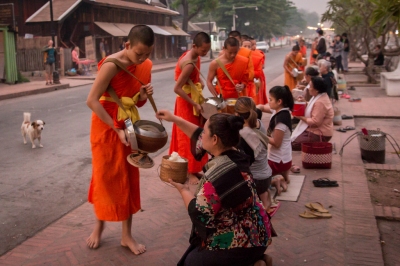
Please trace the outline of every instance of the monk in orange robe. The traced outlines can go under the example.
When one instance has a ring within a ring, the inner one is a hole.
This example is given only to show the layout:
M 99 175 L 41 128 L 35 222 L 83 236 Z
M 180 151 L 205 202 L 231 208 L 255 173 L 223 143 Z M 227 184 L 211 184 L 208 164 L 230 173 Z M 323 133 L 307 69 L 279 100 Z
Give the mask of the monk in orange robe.
M 139 24 L 131 29 L 124 50 L 118 52 L 99 62 L 99 71 L 87 99 L 87 104 L 93 112 L 92 117 L 90 138 L 92 153 L 92 177 L 89 190 L 88 201 L 93 204 L 96 217 L 96 222 L 94 230 L 86 241 L 89 248 L 95 249 L 99 247 L 105 221 L 122 221 L 122 232 L 121 245 L 128 248 L 134 253 L 138 255 L 146 251 L 145 245 L 139 243 L 133 238 L 131 233 L 132 215 L 141 209 L 140 197 L 139 170 L 127 162 L 127 157 L 131 152 L 131 147 L 125 132 L 126 127 L 124 120 L 130 117 L 133 123 L 140 118 L 136 108 L 145 104 L 148 95 L 153 94 L 153 88 L 150 83 L 152 63 L 148 58 L 153 50 L 154 42 L 154 33 L 150 27 Z M 110 85 L 124 105 L 125 112 L 120 108 L 107 91 Z M 112 62 L 108 62 L 109 58 L 119 61 L 127 70 L 138 78 L 140 82 Z
M 318 55 L 318 50 L 317 52 L 316 47 L 318 43 L 318 37 L 316 37 L 313 42 L 311 46 L 310 60 L 308 61 L 310 61 L 310 65 L 316 65 L 315 63 L 316 59 L 312 56 L 314 55 Z
M 204 86 L 200 78 L 200 56 L 205 56 L 210 49 L 211 45 L 211 41 L 210 37 L 207 33 L 201 32 L 194 37 L 192 49 L 185 53 L 180 57 L 175 69 L 175 77 L 176 83 L 174 89 L 174 91 L 177 95 L 174 114 L 198 126 L 201 126 L 201 116 L 202 90 Z M 189 137 L 174 124 L 172 130 L 171 142 L 170 146 L 169 153 L 176 152 L 182 157 L 188 159 L 189 184 L 197 184 L 203 167 L 208 161 L 208 154 L 206 154 L 202 157 L 201 161 L 197 161 L 191 153 L 191 142 Z
M 248 84 L 246 88 L 248 96 L 251 97 L 256 104 L 258 103 L 258 93 L 259 87 L 257 88 L 255 81 L 256 78 L 257 78 L 258 84 L 259 85 L 261 72 L 263 71 L 262 66 L 262 62 L 263 58 L 262 55 L 257 52 L 252 51 L 251 56 L 253 64 L 254 72 L 254 78 L 253 80 L 248 82 Z M 250 40 L 246 40 L 242 42 L 242 47 L 249 49 L 251 49 L 251 42 Z M 257 77 L 256 76 L 256 72 L 257 73 Z
M 292 51 L 288 54 L 286 55 L 283 66 L 284 70 L 285 77 L 284 84 L 288 86 L 291 90 L 296 87 L 297 83 L 296 76 L 295 78 L 292 74 L 292 69 L 297 68 L 302 65 L 302 57 L 298 50 L 300 50 L 299 46 L 296 45 L 292 47 Z
M 258 91 L 256 89 L 256 93 L 258 97 L 258 101 L 257 99 L 258 104 L 264 104 L 268 103 L 268 100 L 266 86 L 266 80 L 264 71 L 265 59 L 266 58 L 264 52 L 260 50 L 256 49 L 256 40 L 253 38 L 250 39 L 252 53 L 258 54 L 261 59 L 260 63 L 259 61 L 260 66 L 256 66 L 255 60 L 253 60 L 253 62 L 255 70 L 254 74 L 255 78 L 259 80 Z
M 301 54 L 302 58 L 307 58 L 307 48 L 305 44 L 305 40 L 301 38 L 299 40 L 299 45 L 300 49 L 299 53 Z M 300 65 L 300 70 L 303 71 L 304 71 L 306 66 L 303 63 L 301 67 Z
M 246 96 L 242 94 L 247 85 L 248 79 L 248 58 L 238 55 L 239 48 L 239 42 L 234 37 L 228 37 L 224 43 L 224 53 L 215 60 L 210 63 L 207 79 L 207 85 L 211 93 L 215 96 L 221 93 L 224 99 L 231 98 L 237 98 L 241 96 Z M 217 85 L 214 87 L 212 83 L 215 77 L 217 77 Z M 227 70 L 229 77 L 224 72 L 218 62 Z
M 236 31 L 233 31 L 229 32 L 228 36 L 236 38 L 239 42 L 240 48 L 238 52 L 238 55 L 248 58 L 248 75 L 249 79 L 245 90 L 244 95 L 250 97 L 255 97 L 254 73 L 254 67 L 252 59 L 252 53 L 251 49 L 242 46 L 243 41 L 248 40 L 250 38 L 246 35 L 241 35 L 241 33 L 240 32 L 235 30 Z

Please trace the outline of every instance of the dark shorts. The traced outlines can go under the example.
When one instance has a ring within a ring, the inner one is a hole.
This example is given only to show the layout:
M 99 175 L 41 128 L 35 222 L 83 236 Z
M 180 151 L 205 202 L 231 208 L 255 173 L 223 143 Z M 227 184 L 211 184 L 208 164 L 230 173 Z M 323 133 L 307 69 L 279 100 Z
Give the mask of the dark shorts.
M 261 180 L 259 180 L 253 179 L 255 184 L 256 184 L 256 190 L 258 195 L 260 195 L 267 191 L 271 184 L 271 177 L 269 177 L 269 178 Z
M 268 163 L 272 170 L 272 176 L 280 174 L 283 172 L 290 170 L 290 169 L 292 165 L 292 161 L 285 163 L 282 162 L 282 161 L 279 163 L 274 162 L 270 160 L 268 160 Z
M 258 260 L 262 259 L 265 251 L 267 247 L 240 248 L 236 248 L 224 250 L 218 250 L 214 251 L 202 249 L 200 249 L 191 245 L 180 260 L 177 265 L 180 266 L 245 266 L 252 265 Z

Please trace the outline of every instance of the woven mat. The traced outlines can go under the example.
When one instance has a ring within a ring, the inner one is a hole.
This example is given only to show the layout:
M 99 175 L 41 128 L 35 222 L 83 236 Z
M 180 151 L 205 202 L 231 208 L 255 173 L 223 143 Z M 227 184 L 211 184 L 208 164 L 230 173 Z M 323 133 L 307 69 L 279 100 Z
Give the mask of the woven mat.
M 305 176 L 306 175 L 299 175 L 295 174 L 297 175 L 289 175 L 290 179 L 290 183 L 286 192 L 282 192 L 281 195 L 276 197 L 277 200 L 282 201 L 292 201 L 296 202 L 298 200 L 304 182 Z M 275 188 L 271 188 L 271 195 L 275 195 Z

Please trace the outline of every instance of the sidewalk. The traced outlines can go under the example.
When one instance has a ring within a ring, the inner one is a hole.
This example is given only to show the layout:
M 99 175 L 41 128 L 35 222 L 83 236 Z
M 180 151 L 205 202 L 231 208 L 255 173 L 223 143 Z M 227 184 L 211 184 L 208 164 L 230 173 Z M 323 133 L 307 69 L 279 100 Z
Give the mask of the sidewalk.
M 36 77 L 30 82 L 11 85 L 3 83 L 0 83 L 0 100 L 10 99 L 13 98 L 36 94 L 71 88 L 85 85 L 92 84 L 96 76 L 96 72 L 89 76 L 66 76 L 60 77 L 61 84 L 45 85 L 45 78 L 43 77 L 40 78 Z M 156 73 L 158 72 L 175 68 L 177 59 L 173 59 L 162 62 L 162 61 L 155 62 L 152 68 L 152 73 Z M 208 62 L 211 60 L 208 58 L 203 58 L 202 63 Z
M 345 149 L 343 156 L 333 155 L 332 169 L 328 170 L 301 169 L 301 174 L 306 176 L 298 202 L 281 202 L 281 207 L 271 221 L 278 234 L 267 251 L 272 257 L 275 265 L 384 265 L 380 243 L 380 237 L 369 192 L 363 164 L 360 154 L 357 141 L 353 141 Z M 143 211 L 133 216 L 133 235 L 141 243 L 146 244 L 147 252 L 138 257 L 119 245 L 121 228 L 120 223 L 107 223 L 103 234 L 101 247 L 96 250 L 87 249 L 85 241 L 93 228 L 95 220 L 91 204 L 85 203 L 4 255 L 0 259 L 0 265 L 135 265 L 144 266 L 175 265 L 188 246 L 191 223 L 179 193 L 159 179 L 157 169 L 163 155 L 168 154 L 166 149 L 154 158 L 156 166 L 151 169 L 141 170 L 141 195 Z M 399 103 L 399 98 L 379 97 L 367 97 L 365 93 L 361 102 L 352 103 L 342 98 L 337 105 L 343 114 L 368 117 L 385 115 L 384 105 L 395 102 Z M 330 219 L 304 219 L 297 216 L 305 210 L 304 205 L 308 202 L 321 202 L 334 216 Z M 339 187 L 329 188 L 315 188 L 311 180 L 324 177 L 338 181 Z M 344 133 L 335 131 L 332 140 L 338 153 L 343 142 L 355 131 Z M 357 86 L 356 90 L 349 93 L 356 98 L 370 88 Z M 293 152 L 293 163 L 301 166 L 301 152 Z M 283 75 L 267 84 L 269 89 L 274 85 L 283 83 Z M 359 130 L 355 120 L 344 120 L 342 126 L 354 126 Z M 400 118 L 400 109 L 392 108 L 390 115 Z M 397 163 L 390 154 L 386 161 Z M 264 123 L 269 123 L 269 115 L 262 118 Z M 389 132 L 393 127 L 381 129 Z M 380 167 L 390 167 L 390 165 L 380 165 Z

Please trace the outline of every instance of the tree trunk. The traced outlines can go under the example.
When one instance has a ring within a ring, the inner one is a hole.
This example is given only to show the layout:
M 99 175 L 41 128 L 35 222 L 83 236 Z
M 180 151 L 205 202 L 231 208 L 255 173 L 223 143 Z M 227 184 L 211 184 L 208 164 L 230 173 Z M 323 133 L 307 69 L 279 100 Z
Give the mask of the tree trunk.
M 183 9 L 183 13 L 182 28 L 183 31 L 188 32 L 189 12 L 189 6 L 188 1 L 184 0 L 182 2 Z
M 375 84 L 377 83 L 377 81 L 373 72 L 374 64 L 374 58 L 370 56 L 368 58 L 368 66 L 366 68 L 366 74 L 368 78 L 368 83 Z

